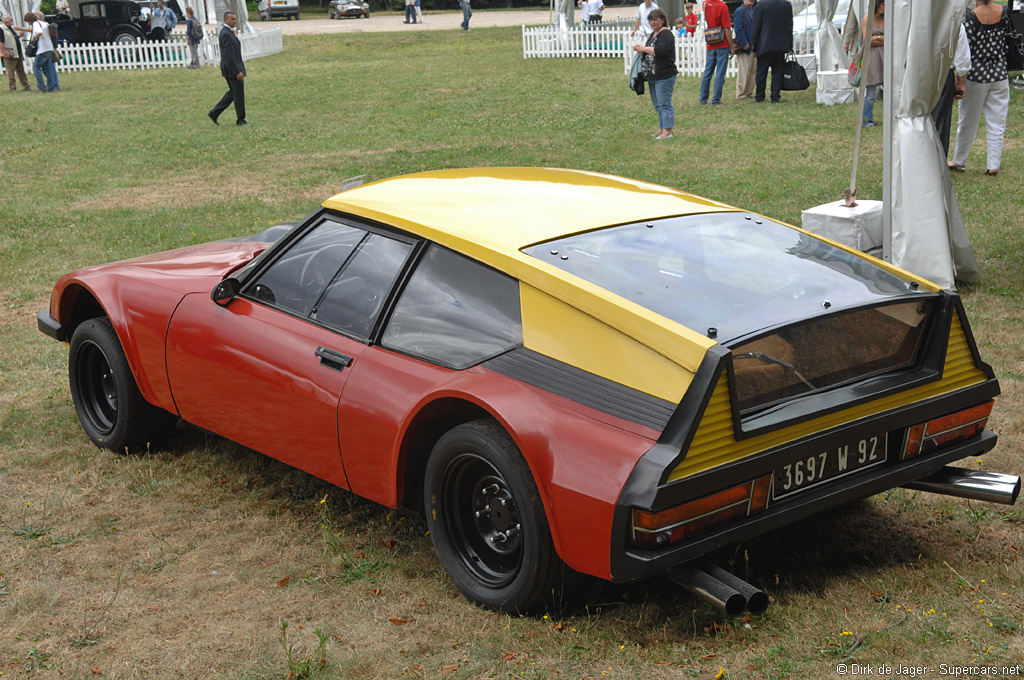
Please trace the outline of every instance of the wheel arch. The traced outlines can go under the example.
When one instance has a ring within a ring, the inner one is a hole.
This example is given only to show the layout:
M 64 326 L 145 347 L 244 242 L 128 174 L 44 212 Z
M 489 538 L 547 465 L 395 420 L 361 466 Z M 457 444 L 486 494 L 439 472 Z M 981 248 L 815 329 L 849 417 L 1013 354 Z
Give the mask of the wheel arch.
M 86 282 L 72 278 L 60 285 L 51 302 L 51 314 L 59 322 L 65 341 L 69 342 L 76 328 L 83 322 L 93 318 L 104 317 L 109 320 L 118 338 L 140 393 L 146 401 L 158 407 L 176 414 L 177 410 L 170 395 L 163 366 L 162 331 L 159 338 L 159 347 L 150 347 L 148 351 L 140 347 L 139 329 L 130 322 L 124 311 L 128 306 L 122 296 L 123 287 L 100 285 L 99 290 L 93 288 Z M 162 328 L 166 329 L 166 318 Z
M 142 31 L 130 24 L 118 24 L 110 29 L 107 34 L 107 42 L 114 42 L 117 36 L 123 33 L 131 34 L 140 42 L 145 40 L 145 36 Z
M 92 291 L 82 284 L 72 283 L 63 289 L 55 308 L 65 339 L 69 341 L 75 330 L 81 323 L 89 319 L 99 317 L 110 317 Z
M 405 510 L 418 516 L 423 514 L 423 502 L 422 483 L 428 457 L 439 438 L 452 429 L 465 423 L 484 418 L 493 419 L 507 429 L 491 412 L 476 403 L 456 397 L 441 397 L 423 405 L 406 427 L 399 449 L 397 482 L 399 486 L 397 493 L 400 506 Z

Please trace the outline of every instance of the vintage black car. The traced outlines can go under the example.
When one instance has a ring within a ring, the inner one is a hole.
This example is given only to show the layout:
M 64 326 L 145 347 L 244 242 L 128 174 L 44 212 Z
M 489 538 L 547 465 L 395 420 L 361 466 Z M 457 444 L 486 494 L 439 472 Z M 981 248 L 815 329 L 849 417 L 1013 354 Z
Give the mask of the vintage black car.
M 148 39 L 149 27 L 139 4 L 131 0 L 92 0 L 80 3 L 74 16 L 62 15 L 47 18 L 48 21 L 56 21 L 60 38 L 68 42 L 79 43 L 98 43 L 102 42 L 125 43 L 136 43 Z

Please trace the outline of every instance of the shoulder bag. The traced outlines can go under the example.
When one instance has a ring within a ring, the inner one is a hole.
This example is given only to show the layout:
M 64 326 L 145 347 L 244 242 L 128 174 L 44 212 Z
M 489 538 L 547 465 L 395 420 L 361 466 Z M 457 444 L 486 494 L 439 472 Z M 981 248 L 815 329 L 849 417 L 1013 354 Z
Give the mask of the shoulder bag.
M 707 44 L 717 44 L 722 42 L 725 38 L 724 29 L 722 26 L 711 27 L 707 22 L 707 3 L 705 3 L 703 7 L 706 27 L 704 35 L 704 39 Z
M 1004 5 L 1001 22 L 1003 26 L 1004 33 L 1006 66 L 1007 71 L 1017 71 L 1024 70 L 1024 36 L 1019 32 L 1014 29 L 1009 20 L 1008 11 Z
M 804 68 L 795 58 L 792 54 L 788 54 L 784 63 L 782 70 L 782 77 L 781 90 L 790 91 L 799 91 L 809 89 L 809 80 Z
M 38 44 L 36 40 L 30 40 L 26 45 L 24 51 L 24 56 L 28 58 L 33 58 L 36 56 Z

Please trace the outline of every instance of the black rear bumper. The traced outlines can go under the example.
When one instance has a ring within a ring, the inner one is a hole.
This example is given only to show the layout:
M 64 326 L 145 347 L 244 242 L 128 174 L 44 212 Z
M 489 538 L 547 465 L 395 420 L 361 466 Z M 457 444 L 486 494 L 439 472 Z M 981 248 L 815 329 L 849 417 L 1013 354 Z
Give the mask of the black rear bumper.
M 898 460 L 903 435 L 909 425 L 967 408 L 994 398 L 999 392 L 998 381 L 991 379 L 966 389 L 909 405 L 817 434 L 672 483 L 657 485 L 655 472 L 638 465 L 619 498 L 613 525 L 613 541 L 610 558 L 611 578 L 615 581 L 635 581 L 697 558 L 725 545 L 749 539 L 838 506 L 888 490 L 930 475 L 949 463 L 970 456 L 979 456 L 991 450 L 997 442 L 997 434 L 987 430 L 974 437 L 908 461 Z M 660 510 L 754 479 L 817 451 L 828 449 L 837 442 L 852 441 L 877 432 L 889 432 L 890 448 L 888 463 L 804 491 L 771 504 L 761 513 L 655 551 L 638 548 L 632 541 L 632 508 Z

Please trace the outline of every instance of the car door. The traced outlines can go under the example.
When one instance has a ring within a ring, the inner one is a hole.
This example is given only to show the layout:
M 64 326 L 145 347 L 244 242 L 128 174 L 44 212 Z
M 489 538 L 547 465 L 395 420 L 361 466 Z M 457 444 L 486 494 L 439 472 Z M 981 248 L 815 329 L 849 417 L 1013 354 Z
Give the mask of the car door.
M 107 28 L 106 5 L 100 2 L 82 3 L 79 7 L 79 16 L 76 26 L 76 41 L 81 43 L 92 42 L 100 42 L 106 39 Z
M 187 295 L 171 318 L 167 339 L 167 370 L 173 396 L 182 419 L 347 488 L 338 442 L 338 402 L 353 364 L 358 362 L 390 291 L 415 246 L 413 242 L 326 217 L 316 222 L 246 283 L 241 295 L 221 307 L 207 295 Z

